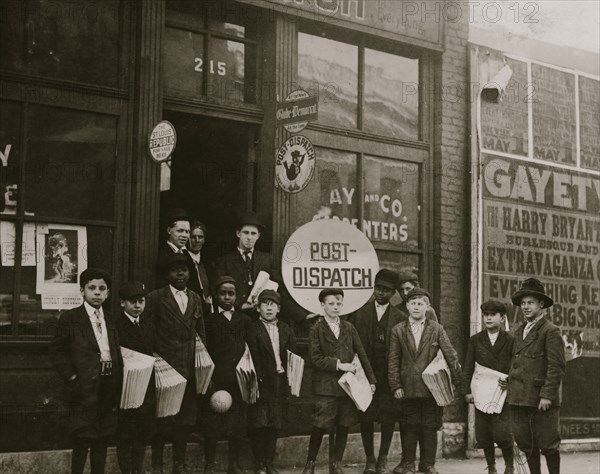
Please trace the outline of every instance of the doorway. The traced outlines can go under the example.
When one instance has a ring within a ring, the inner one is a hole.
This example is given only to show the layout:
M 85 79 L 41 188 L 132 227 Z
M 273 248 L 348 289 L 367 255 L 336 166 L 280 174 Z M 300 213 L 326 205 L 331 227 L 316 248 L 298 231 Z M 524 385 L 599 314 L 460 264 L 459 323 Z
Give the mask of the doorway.
M 233 121 L 185 113 L 165 111 L 164 118 L 174 125 L 177 135 L 177 145 L 171 160 L 171 171 L 170 190 L 161 192 L 160 204 L 161 218 L 161 229 L 166 229 L 165 215 L 171 208 L 184 208 L 192 218 L 202 221 L 208 229 L 203 255 L 210 261 L 236 247 L 235 229 L 238 218 L 245 212 L 254 208 L 255 199 L 255 138 L 258 131 L 253 126 Z M 165 237 L 161 231 L 161 240 Z

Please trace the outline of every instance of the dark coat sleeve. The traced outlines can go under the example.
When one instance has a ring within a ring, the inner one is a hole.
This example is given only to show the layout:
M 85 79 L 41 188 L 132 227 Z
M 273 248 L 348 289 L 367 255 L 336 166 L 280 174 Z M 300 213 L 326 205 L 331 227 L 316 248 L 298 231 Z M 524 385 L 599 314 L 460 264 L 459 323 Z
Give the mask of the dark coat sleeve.
M 320 338 L 321 322 L 317 321 L 310 329 L 308 351 L 309 359 L 316 368 L 320 370 L 336 372 L 338 359 L 333 357 L 327 356 L 323 353 Z
M 565 362 L 564 345 L 559 327 L 553 326 L 545 333 L 545 348 L 547 356 L 547 368 L 545 380 L 540 392 L 540 398 L 544 398 L 553 401 L 559 401 L 559 388 L 563 377 L 565 373 Z
M 64 382 L 67 382 L 72 376 L 77 374 L 76 369 L 69 354 L 69 349 L 73 322 L 70 313 L 63 313 L 59 318 L 56 335 L 49 345 L 50 360 Z
M 400 323 L 392 329 L 390 340 L 390 345 L 388 357 L 388 372 L 389 386 L 393 394 L 398 389 L 402 388 L 400 373 L 400 370 L 402 358 L 402 350 L 400 336 Z
M 452 377 L 452 381 L 457 391 L 460 391 L 462 383 L 462 372 L 460 364 L 458 360 L 458 356 L 450 341 L 444 328 L 440 326 L 439 338 L 438 340 L 440 348 L 449 367 Z
M 362 344 L 360 338 L 356 329 L 354 326 L 350 326 L 352 331 L 352 341 L 354 350 L 358 356 L 366 376 L 371 384 L 376 384 L 377 380 L 373 371 L 369 360 Z
M 473 335 L 469 341 L 466 355 L 464 364 L 463 381 L 463 390 L 465 394 L 471 394 L 471 380 L 474 372 L 475 364 L 475 340 Z

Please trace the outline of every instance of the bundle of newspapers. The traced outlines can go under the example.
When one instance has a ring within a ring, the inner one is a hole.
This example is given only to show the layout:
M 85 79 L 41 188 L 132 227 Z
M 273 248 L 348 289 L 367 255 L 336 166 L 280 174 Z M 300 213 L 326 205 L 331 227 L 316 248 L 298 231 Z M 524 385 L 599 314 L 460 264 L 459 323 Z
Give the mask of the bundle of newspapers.
M 498 383 L 500 379 L 505 379 L 509 376 L 503 373 L 475 363 L 475 368 L 471 382 L 471 389 L 474 400 L 475 408 L 485 413 L 501 414 L 508 391 L 501 389 Z
M 247 403 L 252 404 L 257 402 L 259 394 L 258 383 L 258 378 L 252 358 L 247 344 L 246 344 L 244 353 L 236 367 L 236 375 L 242 398 Z
M 187 382 L 185 378 L 181 375 L 161 357 L 155 354 L 156 360 L 154 365 L 156 385 L 156 416 L 159 418 L 176 415 L 180 410 Z
M 341 387 L 351 398 L 359 410 L 365 412 L 371 403 L 373 398 L 373 394 L 371 388 L 371 384 L 367 378 L 363 368 L 357 355 L 355 354 L 352 364 L 356 367 L 355 373 L 349 372 L 345 372 L 338 381 L 338 382 Z
M 247 299 L 247 302 L 253 305 L 256 305 L 258 301 L 258 297 L 262 291 L 267 289 L 275 291 L 279 290 L 278 289 L 278 284 L 270 279 L 270 274 L 264 271 L 260 271 L 257 276 L 252 289 Z
M 207 350 L 198 335 L 196 335 L 195 356 L 195 368 L 196 390 L 196 394 L 206 394 L 206 392 L 210 383 L 215 367 L 214 363 Z
M 454 391 L 451 374 L 449 368 L 441 350 L 438 350 L 437 355 L 423 372 L 422 377 L 423 381 L 430 391 L 435 399 L 438 406 L 447 406 L 454 400 Z
M 298 397 L 300 396 L 300 392 L 302 381 L 304 369 L 304 359 L 301 357 L 288 350 L 287 353 L 287 371 L 288 381 L 290 388 L 291 395 Z
M 132 409 L 139 408 L 143 403 L 151 377 L 155 361 L 154 357 L 123 347 L 120 348 L 123 360 L 123 378 L 122 391 L 120 405 L 120 409 Z

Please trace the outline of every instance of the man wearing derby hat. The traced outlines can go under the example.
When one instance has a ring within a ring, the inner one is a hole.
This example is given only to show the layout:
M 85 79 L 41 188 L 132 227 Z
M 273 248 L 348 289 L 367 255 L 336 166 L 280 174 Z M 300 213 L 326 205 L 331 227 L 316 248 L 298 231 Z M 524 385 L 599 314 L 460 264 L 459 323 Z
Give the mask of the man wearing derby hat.
M 373 401 L 365 413 L 360 414 L 361 435 L 366 457 L 365 474 L 387 474 L 387 457 L 392 439 L 400 403 L 393 398 L 388 381 L 388 351 L 391 332 L 393 327 L 407 318 L 402 312 L 390 304 L 390 300 L 394 295 L 398 286 L 398 273 L 388 269 L 382 269 L 375 275 L 373 298 L 357 311 L 349 315 L 348 319 L 355 327 L 377 379 L 377 389 L 374 395 Z M 374 422 L 381 422 L 381 441 L 377 461 L 374 455 Z
M 513 433 L 518 446 L 526 455 L 531 474 L 541 474 L 540 451 L 546 458 L 549 474 L 558 474 L 560 470 L 560 438 L 559 427 L 560 405 L 560 385 L 565 372 L 565 354 L 560 329 L 544 317 L 545 310 L 553 305 L 553 300 L 547 295 L 541 282 L 533 277 L 522 282 L 520 289 L 512 295 L 511 299 L 514 305 L 520 306 L 526 320 L 516 329 L 513 356 L 508 379 L 508 402 L 511 407 Z
M 237 249 L 221 257 L 216 262 L 216 272 L 219 277 L 227 275 L 233 277 L 236 282 L 237 294 L 235 306 L 238 309 L 247 310 L 252 309 L 252 305 L 247 300 L 260 271 L 264 271 L 269 274 L 271 280 L 275 280 L 272 259 L 270 255 L 255 248 L 256 244 L 260 237 L 264 227 L 259 221 L 255 213 L 250 212 L 245 214 L 239 221 L 236 231 L 238 242 Z M 255 316 L 254 312 L 248 314 Z

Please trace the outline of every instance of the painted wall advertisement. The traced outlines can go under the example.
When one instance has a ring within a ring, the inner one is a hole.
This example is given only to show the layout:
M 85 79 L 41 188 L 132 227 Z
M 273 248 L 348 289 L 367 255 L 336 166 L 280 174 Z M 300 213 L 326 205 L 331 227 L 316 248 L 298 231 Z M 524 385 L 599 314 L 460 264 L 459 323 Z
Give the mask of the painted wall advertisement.
M 519 160 L 483 154 L 483 236 L 485 244 L 483 267 L 483 298 L 507 300 L 525 278 L 535 275 L 543 281 L 547 292 L 556 303 L 550 309 L 550 319 L 562 329 L 568 360 L 583 356 L 600 357 L 600 177 L 539 164 L 530 164 Z

